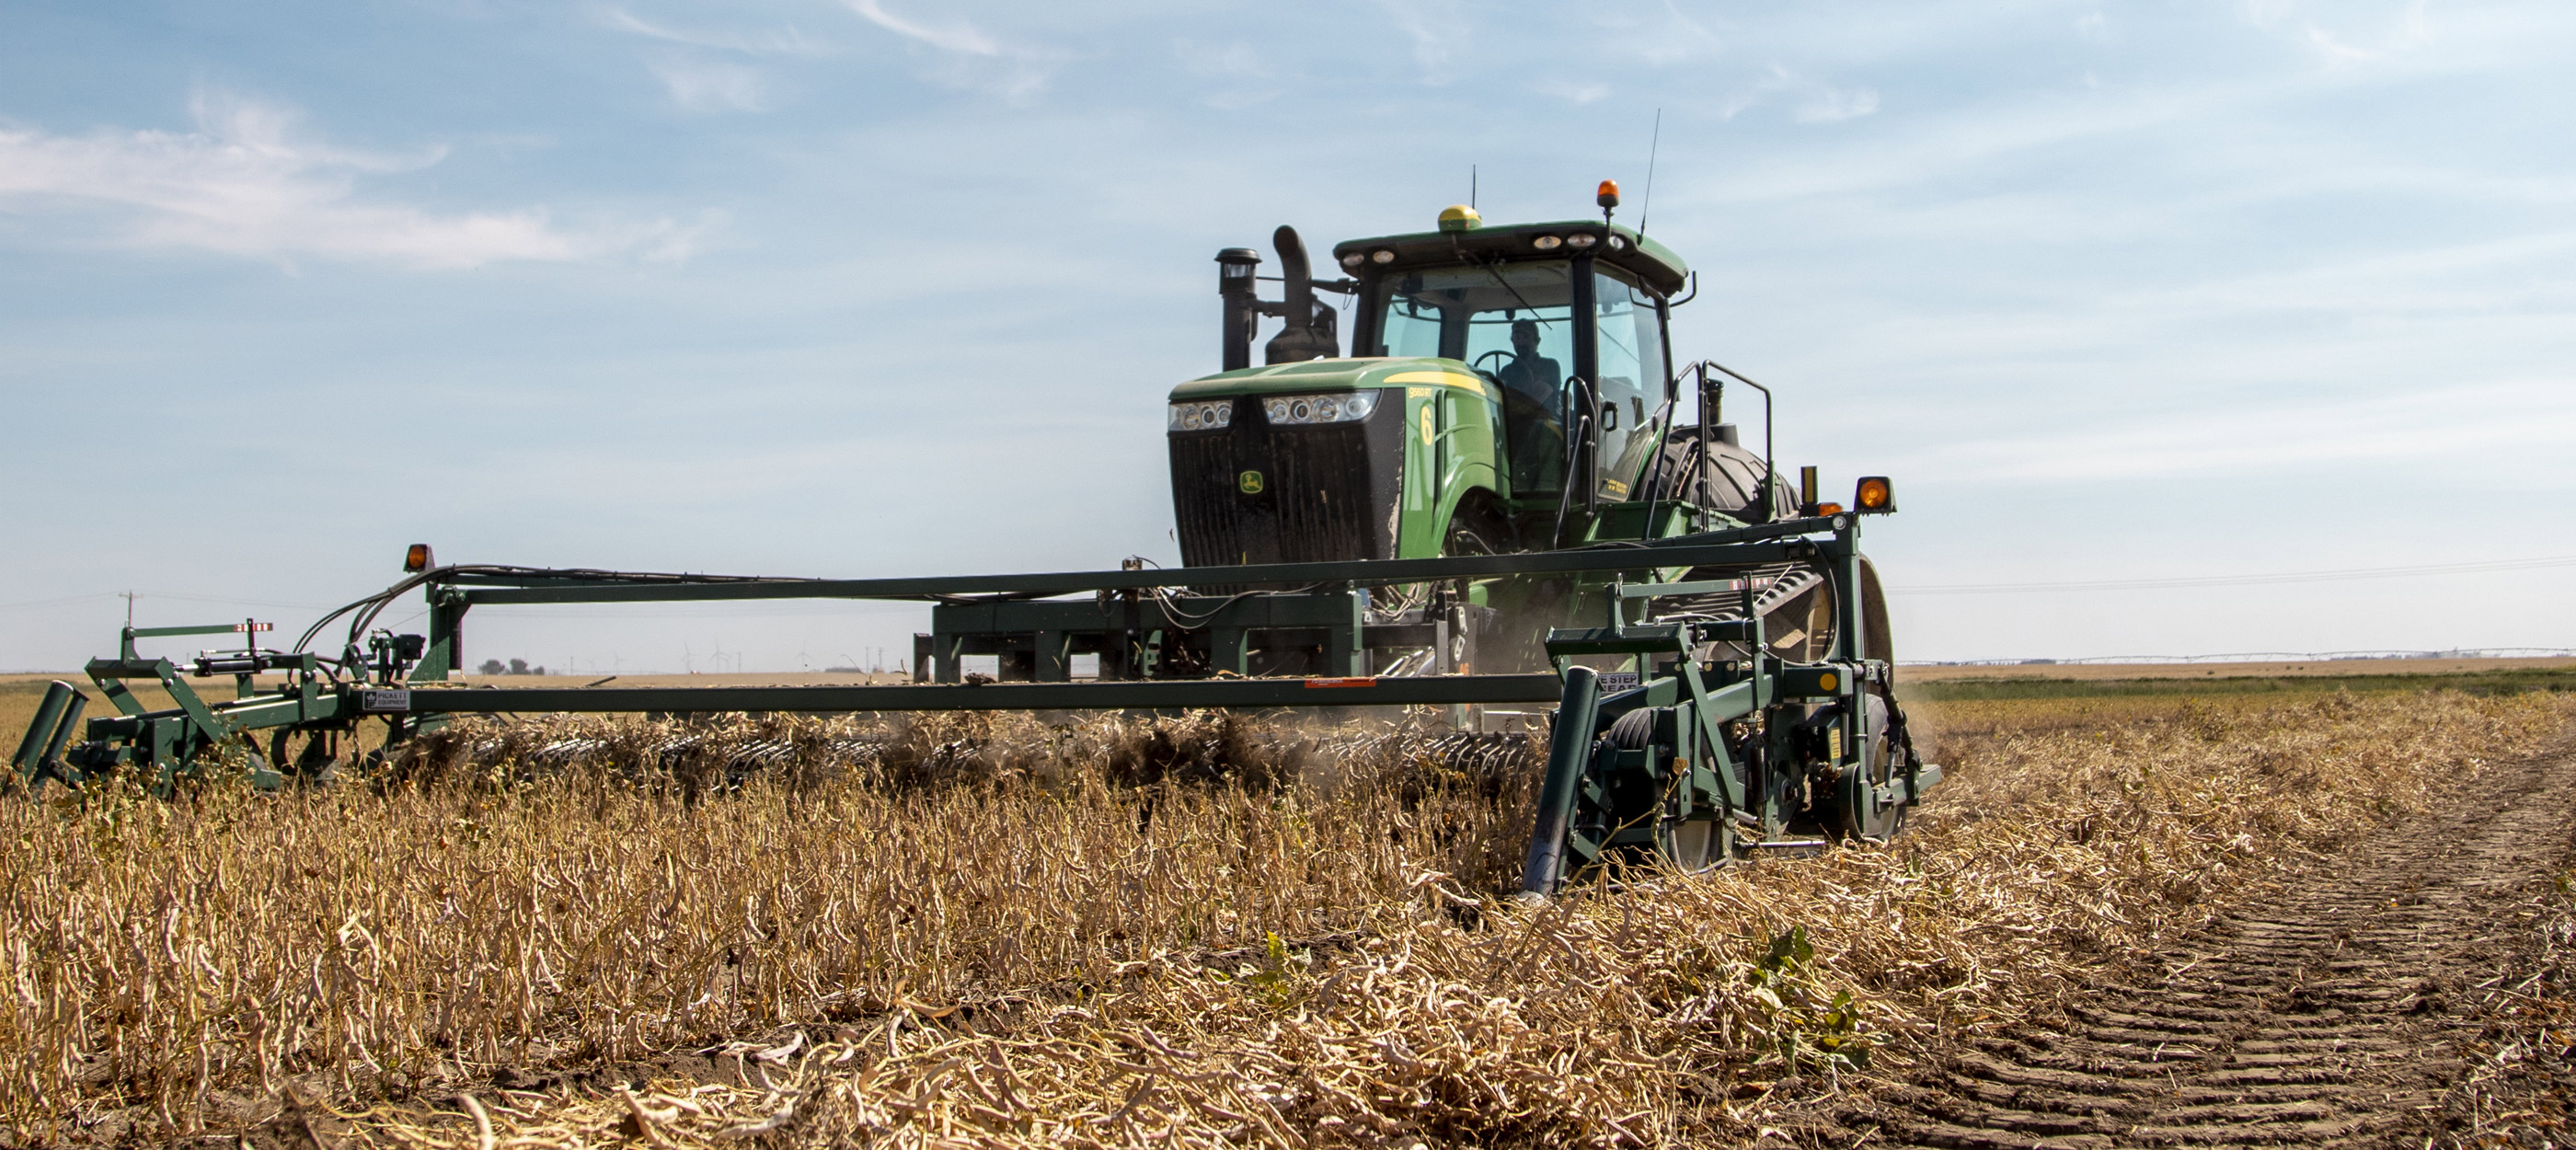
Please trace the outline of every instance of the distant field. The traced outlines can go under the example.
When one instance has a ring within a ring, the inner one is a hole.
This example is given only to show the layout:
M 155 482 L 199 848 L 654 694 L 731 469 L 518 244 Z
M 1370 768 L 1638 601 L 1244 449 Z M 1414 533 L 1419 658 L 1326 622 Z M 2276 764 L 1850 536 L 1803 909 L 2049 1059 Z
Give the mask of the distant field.
M 2234 662 L 2102 664 L 2036 663 L 2001 665 L 1907 665 L 1902 676 L 1916 682 L 2002 679 L 2152 679 L 2185 678 L 2413 676 L 2520 670 L 2576 670 L 2576 658 L 2428 658 L 2424 659 L 2372 659 Z
M 2363 660 L 2290 663 L 1970 666 L 1960 667 L 1919 666 L 1902 668 L 1898 675 L 1901 697 L 1923 701 L 2261 695 L 2323 692 L 2452 689 L 2478 694 L 2576 690 L 2576 659 L 2427 659 L 2423 660 Z

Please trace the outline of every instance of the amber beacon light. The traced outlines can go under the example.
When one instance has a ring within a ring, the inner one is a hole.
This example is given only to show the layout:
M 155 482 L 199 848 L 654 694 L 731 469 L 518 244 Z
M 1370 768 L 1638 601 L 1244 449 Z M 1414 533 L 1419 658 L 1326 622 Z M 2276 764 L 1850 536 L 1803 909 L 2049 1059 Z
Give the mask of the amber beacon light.
M 430 544 L 416 543 L 408 546 L 404 563 L 403 570 L 408 573 L 418 573 L 426 571 L 435 565 Z
M 1854 502 L 1857 510 L 1864 513 L 1887 513 L 1895 510 L 1891 482 L 1887 477 L 1879 476 L 1862 477 L 1858 482 Z

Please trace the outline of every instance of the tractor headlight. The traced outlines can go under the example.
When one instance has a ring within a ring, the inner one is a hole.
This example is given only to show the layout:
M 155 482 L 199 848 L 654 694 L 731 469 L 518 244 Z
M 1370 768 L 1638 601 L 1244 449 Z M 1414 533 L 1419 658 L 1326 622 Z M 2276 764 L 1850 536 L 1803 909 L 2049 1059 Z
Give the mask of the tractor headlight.
M 1169 405 L 1168 426 L 1169 431 L 1194 431 L 1220 429 L 1231 424 L 1232 400 L 1174 403 Z
M 1547 251 L 1554 250 L 1563 244 L 1563 239 L 1553 235 L 1539 235 L 1532 240 L 1532 245 L 1536 250 Z
M 1353 252 L 1342 256 L 1340 261 L 1346 269 L 1357 270 L 1366 262 L 1366 257 L 1363 253 Z
M 1355 392 L 1267 397 L 1264 402 L 1264 411 L 1272 425 L 1305 425 L 1356 422 L 1365 419 L 1375 408 L 1379 395 L 1373 389 Z

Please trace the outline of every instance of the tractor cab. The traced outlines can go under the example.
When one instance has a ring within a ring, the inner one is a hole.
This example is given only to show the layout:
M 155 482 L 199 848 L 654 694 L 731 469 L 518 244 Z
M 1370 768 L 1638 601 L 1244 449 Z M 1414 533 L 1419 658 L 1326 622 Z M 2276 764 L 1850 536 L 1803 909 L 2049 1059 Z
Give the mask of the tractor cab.
M 1595 486 L 1601 499 L 1626 500 L 1670 421 L 1673 388 L 1666 332 L 1666 300 L 1688 277 L 1686 266 L 1663 246 L 1607 222 L 1577 221 L 1484 228 L 1471 208 L 1444 212 L 1440 232 L 1350 241 L 1336 247 L 1336 259 L 1357 277 L 1358 312 L 1352 337 L 1355 356 L 1433 357 L 1463 362 L 1500 390 L 1509 485 L 1516 499 L 1560 494 L 1572 464 L 1577 484 Z M 1587 438 L 1598 447 L 1583 460 Z
M 1665 479 L 1677 389 L 1666 331 L 1670 301 L 1691 275 L 1675 253 L 1608 218 L 1487 227 L 1470 207 L 1442 211 L 1437 230 L 1345 241 L 1332 250 L 1343 278 L 1317 278 L 1294 229 L 1277 229 L 1278 276 L 1260 276 L 1261 256 L 1245 248 L 1218 255 L 1224 312 L 1223 370 L 1173 389 L 1168 428 L 1178 537 L 1184 562 L 1195 565 L 1400 558 L 1541 549 L 1656 529 L 1603 527 L 1602 506 L 1659 500 L 1668 511 L 1683 496 Z M 1263 316 L 1281 321 L 1254 366 L 1254 339 Z M 1278 302 L 1261 299 L 1256 283 L 1270 278 L 1284 289 Z

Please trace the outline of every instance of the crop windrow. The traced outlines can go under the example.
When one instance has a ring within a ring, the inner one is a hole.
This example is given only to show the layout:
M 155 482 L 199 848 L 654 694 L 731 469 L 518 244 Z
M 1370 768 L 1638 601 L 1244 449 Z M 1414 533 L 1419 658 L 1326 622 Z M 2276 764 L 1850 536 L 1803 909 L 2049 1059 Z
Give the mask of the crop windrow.
M 130 794 L 0 803 L 1 1013 L 0 1119 L 13 1142 L 150 1141 L 263 1127 L 420 1145 L 876 1140 L 897 1144 L 1679 1144 L 1750 1136 L 1780 1099 L 1899 1065 L 1932 1045 L 2015 1022 L 2258 888 L 2282 861 L 2404 818 L 2470 772 L 2516 761 L 2552 738 L 2571 711 L 2563 695 L 2385 694 L 2203 703 L 2069 725 L 2066 700 L 1946 704 L 1922 719 L 1952 777 L 1897 846 L 1743 866 L 1701 881 L 1628 874 L 1534 908 L 1509 901 L 1527 827 L 1529 755 L 1379 727 L 1277 728 L 1221 717 L 1044 725 L 1020 716 L 736 723 L 715 729 L 596 719 L 472 727 L 407 763 L 398 782 L 265 798 L 215 786 L 167 803 Z

